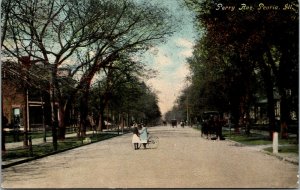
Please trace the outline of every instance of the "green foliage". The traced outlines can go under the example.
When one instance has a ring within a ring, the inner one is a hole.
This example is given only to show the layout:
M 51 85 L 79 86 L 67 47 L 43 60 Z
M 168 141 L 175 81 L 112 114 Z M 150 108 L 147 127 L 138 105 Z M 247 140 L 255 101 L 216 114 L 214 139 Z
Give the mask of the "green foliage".
M 279 146 L 278 148 L 278 152 L 281 153 L 293 153 L 297 154 L 299 153 L 299 149 L 298 145 L 291 145 L 287 146 Z M 267 148 L 263 150 L 270 152 L 273 152 L 273 148 L 271 147 Z
M 228 139 L 241 143 L 245 145 L 272 145 L 272 141 L 267 134 L 263 131 L 251 131 L 250 135 L 247 135 L 243 133 L 235 133 L 233 130 L 231 133 L 228 131 L 223 131 L 223 134 L 226 139 Z M 298 150 L 298 144 L 296 143 L 297 139 L 295 137 L 291 137 L 288 139 L 279 139 L 279 146 L 282 147 L 286 147 L 286 152 L 290 150 L 292 151 L 290 152 L 294 152 L 293 150 L 297 148 Z
M 273 142 L 268 138 L 269 137 L 259 133 L 251 133 L 250 137 L 245 134 L 235 134 L 235 132 L 231 132 L 231 135 L 228 131 L 224 132 L 223 132 L 224 137 L 237 142 L 247 145 L 265 145 L 270 144 Z
M 193 55 L 188 61 L 192 74 L 191 80 L 192 84 L 189 93 L 190 98 L 194 104 L 193 109 L 199 111 L 207 109 L 216 109 L 220 111 L 230 111 L 236 119 L 242 117 L 249 112 L 250 106 L 255 104 L 259 97 L 264 97 L 273 90 L 273 84 L 278 89 L 295 89 L 293 97 L 297 97 L 296 89 L 298 85 L 292 82 L 291 78 L 298 81 L 294 76 L 298 71 L 298 60 L 296 51 L 299 51 L 298 42 L 298 4 L 295 0 L 289 1 L 276 2 L 230 1 L 207 1 L 185 0 L 185 3 L 189 9 L 195 12 L 195 25 L 201 34 L 195 47 Z M 257 10 L 263 5 L 277 5 L 281 10 Z M 252 10 L 241 10 L 242 4 L 252 6 Z M 281 9 L 288 5 L 292 6 L 292 9 L 288 10 Z M 234 10 L 222 9 L 229 6 L 234 7 Z M 267 99 L 273 104 L 270 95 Z M 271 105 L 270 107 L 268 111 L 272 111 Z M 268 116 L 272 117 L 271 112 Z
M 116 113 L 127 113 L 134 117 L 136 120 L 141 121 L 146 120 L 150 122 L 160 118 L 161 114 L 158 106 L 158 102 L 157 95 L 153 92 L 150 89 L 145 83 L 140 81 L 140 79 L 134 76 L 130 76 L 125 77 L 121 74 L 118 78 L 118 83 L 116 83 L 110 91 L 103 92 L 103 87 L 96 87 L 92 89 L 92 94 L 90 104 L 93 111 L 94 109 L 94 114 L 97 115 L 99 114 L 101 107 L 99 107 L 101 99 L 104 99 L 103 95 L 108 93 L 107 100 L 107 104 L 110 110 Z
M 109 96 L 116 96 L 116 92 L 123 84 L 145 75 L 145 68 L 139 64 L 136 64 L 129 60 L 137 55 L 146 51 L 151 47 L 159 43 L 163 43 L 166 37 L 172 35 L 177 24 L 166 9 L 146 2 L 129 0 L 112 1 L 108 0 L 88 0 L 82 1 L 76 0 L 72 1 L 66 0 L 33 1 L 29 0 L 20 1 L 15 0 L 6 0 L 2 5 L 3 25 L 1 43 L 5 56 L 15 60 L 23 56 L 27 56 L 31 59 L 44 65 L 46 69 L 45 76 L 49 76 L 49 82 L 54 85 L 54 89 L 50 94 L 59 105 L 60 120 L 59 125 L 63 128 L 71 108 L 77 108 L 83 118 L 79 121 L 84 122 L 89 111 L 87 102 L 93 79 L 104 76 L 101 81 L 98 92 L 102 109 L 107 103 Z M 71 74 L 67 77 L 61 78 L 56 71 L 61 68 L 68 68 Z M 125 84 L 125 89 L 131 89 L 130 84 Z M 128 104 L 117 99 L 117 104 Z M 124 109 L 130 110 L 130 106 L 120 106 Z M 46 86 L 44 90 L 48 91 L 50 87 Z M 40 80 L 44 77 L 40 75 Z M 53 116 L 52 121 L 56 120 Z

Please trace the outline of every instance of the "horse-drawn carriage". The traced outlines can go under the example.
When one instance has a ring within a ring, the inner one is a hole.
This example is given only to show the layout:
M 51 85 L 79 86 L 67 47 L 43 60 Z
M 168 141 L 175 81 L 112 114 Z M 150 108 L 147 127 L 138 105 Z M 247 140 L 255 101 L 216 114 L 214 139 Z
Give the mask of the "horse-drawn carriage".
M 211 139 L 213 140 L 218 138 L 220 139 L 224 138 L 222 136 L 222 128 L 223 124 L 220 117 L 221 117 L 219 112 L 217 111 L 208 111 L 202 113 L 201 124 L 202 128 L 201 129 L 201 136 L 203 136 L 205 135 L 207 139 Z

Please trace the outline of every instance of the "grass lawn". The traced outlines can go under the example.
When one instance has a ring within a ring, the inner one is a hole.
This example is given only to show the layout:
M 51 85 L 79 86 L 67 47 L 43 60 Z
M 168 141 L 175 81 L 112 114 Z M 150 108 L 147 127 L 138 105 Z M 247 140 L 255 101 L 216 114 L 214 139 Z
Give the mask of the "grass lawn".
M 37 157 L 55 153 L 56 152 L 58 152 L 66 150 L 84 145 L 83 140 L 82 142 L 83 139 L 75 137 L 69 137 L 62 141 L 58 141 L 57 151 L 54 150 L 52 142 L 44 143 L 32 146 L 32 151 L 28 148 L 19 148 L 7 150 L 6 152 L 2 153 L 2 161 L 6 161 L 14 159 L 24 158 L 33 157 Z M 115 134 L 95 134 L 93 135 L 88 135 L 88 136 L 91 140 L 91 142 L 96 142 L 111 138 L 119 135 Z
M 268 136 L 263 134 L 257 133 L 252 133 L 248 136 L 244 134 L 236 134 L 233 132 L 229 133 L 229 131 L 224 131 L 223 134 L 226 139 L 228 139 L 241 143 L 245 145 L 272 145 L 273 142 L 270 140 Z M 282 153 L 297 153 L 298 155 L 298 145 L 296 137 L 291 137 L 287 139 L 280 139 L 279 137 L 279 152 Z M 272 147 L 268 148 L 266 148 L 266 151 L 273 152 Z
M 244 134 L 237 134 L 233 132 L 229 133 L 229 131 L 225 131 L 224 133 L 223 131 L 223 136 L 227 139 L 233 140 L 234 141 L 239 142 L 246 145 L 263 145 L 272 144 L 272 141 L 266 136 L 262 134 L 256 133 L 252 133 L 248 136 Z
M 278 152 L 281 153 L 293 153 L 298 154 L 299 151 L 298 146 L 299 145 L 287 145 L 283 146 L 279 146 L 278 148 Z M 265 149 L 264 150 L 272 153 L 273 152 L 273 148 L 271 147 Z

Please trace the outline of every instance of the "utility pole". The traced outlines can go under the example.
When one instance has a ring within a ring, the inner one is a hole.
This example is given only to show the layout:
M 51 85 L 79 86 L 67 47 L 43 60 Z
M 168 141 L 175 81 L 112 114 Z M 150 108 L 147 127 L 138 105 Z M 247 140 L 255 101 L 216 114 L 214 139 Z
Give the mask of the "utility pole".
M 187 125 L 189 125 L 189 97 L 187 92 Z
M 26 124 L 25 125 L 26 127 L 24 129 L 25 135 L 24 142 L 24 146 L 28 146 L 28 131 L 30 131 L 29 126 L 30 126 L 29 119 L 29 97 L 27 96 L 29 96 L 28 92 L 29 94 L 28 90 L 28 86 L 26 83 L 26 98 L 25 111 L 26 109 L 25 113 L 26 117 L 25 117 L 26 119 L 25 120 Z
M 41 97 L 40 97 L 42 109 L 42 122 L 44 133 L 43 141 L 45 144 L 46 140 L 46 131 L 45 118 L 44 103 L 43 99 L 43 95 L 41 92 Z
M 190 123 L 189 112 L 190 111 L 189 108 L 189 78 L 187 78 L 186 81 L 186 92 L 187 98 L 186 102 L 187 106 L 186 104 L 187 117 L 186 115 L 187 119 L 187 125 L 191 124 Z
M 24 115 L 23 113 L 24 120 L 23 125 L 24 123 L 24 135 L 23 146 L 26 147 L 28 146 L 28 138 L 29 120 L 29 112 L 28 95 L 28 75 L 29 69 L 31 65 L 30 58 L 30 56 L 26 56 L 19 58 L 19 61 L 24 65 L 23 69 L 25 78 L 24 81 L 24 103 L 25 101 L 24 108 Z

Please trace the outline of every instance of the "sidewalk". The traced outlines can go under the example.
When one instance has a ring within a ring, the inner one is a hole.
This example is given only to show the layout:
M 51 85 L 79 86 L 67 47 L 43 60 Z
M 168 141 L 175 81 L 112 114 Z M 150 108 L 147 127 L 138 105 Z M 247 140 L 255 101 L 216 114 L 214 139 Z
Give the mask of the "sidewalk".
M 294 164 L 298 165 L 299 163 L 299 155 L 295 153 L 279 153 L 281 152 L 275 153 L 269 152 L 263 149 L 270 148 L 274 147 L 273 146 L 272 144 L 262 145 L 247 145 L 231 140 L 227 139 L 227 140 L 232 142 L 239 146 L 241 146 L 254 150 L 262 152 L 271 156 L 274 156 L 283 161 L 286 161 L 291 163 Z M 282 146 L 286 146 L 284 145 L 279 145 L 279 147 Z
M 281 152 L 276 153 L 272 153 L 264 150 L 266 148 L 272 147 L 272 145 L 263 145 L 255 147 L 255 148 L 259 149 L 259 151 L 266 153 L 266 154 L 274 156 L 281 160 L 285 161 L 298 165 L 299 163 L 299 155 L 295 153 L 279 153 Z M 279 150 L 280 148 L 281 147 L 286 145 L 279 145 Z
M 5 145 L 7 150 L 17 148 L 22 148 L 23 146 L 23 141 L 19 141 L 21 142 L 17 142 L 7 143 Z M 36 138 L 32 139 L 32 145 L 43 144 L 44 142 L 43 138 Z M 74 133 L 70 133 L 72 134 L 66 134 L 66 138 L 69 137 L 74 137 L 78 134 Z M 47 137 L 46 140 L 46 142 L 52 142 L 52 137 Z M 89 132 L 91 131 L 87 132 L 87 134 L 92 134 Z
M 5 146 L 7 150 L 15 148 L 22 148 L 23 146 L 23 141 L 18 142 L 6 143 Z M 32 145 L 43 144 L 44 142 L 43 138 L 36 138 L 32 139 Z M 71 134 L 67 134 L 65 135 L 66 139 L 68 137 L 73 137 L 77 136 L 77 133 L 69 133 Z M 104 131 L 100 132 L 98 131 L 99 135 L 101 133 L 105 134 L 106 133 L 116 133 L 118 132 L 108 131 Z M 52 137 L 47 137 L 46 140 L 46 142 L 52 142 Z M 93 134 L 93 131 L 87 131 L 86 134 Z M 120 132 L 119 132 L 120 135 L 124 133 Z
M 294 164 L 299 165 L 299 155 L 295 153 L 280 153 L 282 152 L 275 153 L 269 152 L 263 149 L 270 148 L 274 147 L 273 146 L 272 144 L 262 145 L 246 145 L 239 142 L 228 139 L 225 139 L 232 142 L 239 146 L 241 146 L 256 150 L 272 156 L 274 156 L 281 160 L 289 162 Z M 265 136 L 269 135 L 269 132 L 267 131 L 261 131 L 253 129 L 252 128 L 251 132 L 264 134 Z M 287 146 L 280 143 L 278 148 L 280 149 L 280 147 Z M 229 128 L 223 128 L 223 130 L 225 130 L 229 131 Z M 289 137 L 295 136 L 295 134 L 290 134 Z M 234 133 L 234 128 L 231 128 L 232 133 Z
M 33 160 L 37 159 L 36 158 L 28 157 L 24 157 L 20 158 L 8 160 L 5 161 L 1 160 L 2 164 L 2 168 L 4 165 L 4 167 L 11 164 L 16 164 L 25 162 Z M 17 142 L 7 143 L 5 145 L 7 151 L 8 151 L 12 149 L 16 149 L 20 148 L 20 149 L 24 148 L 23 143 L 23 141 L 19 141 L 21 142 Z M 32 139 L 32 145 L 36 145 L 45 143 L 43 138 L 36 138 Z M 98 130 L 98 134 L 102 133 L 103 134 L 117 134 L 117 132 L 111 131 L 105 131 L 99 132 Z M 65 135 L 66 139 L 68 137 L 73 137 L 77 136 L 77 133 L 71 133 Z M 52 137 L 47 137 L 46 139 L 46 143 L 52 143 Z M 93 134 L 93 131 L 87 131 L 86 134 L 90 134 L 89 135 Z M 119 134 L 121 135 L 123 134 L 120 130 Z

